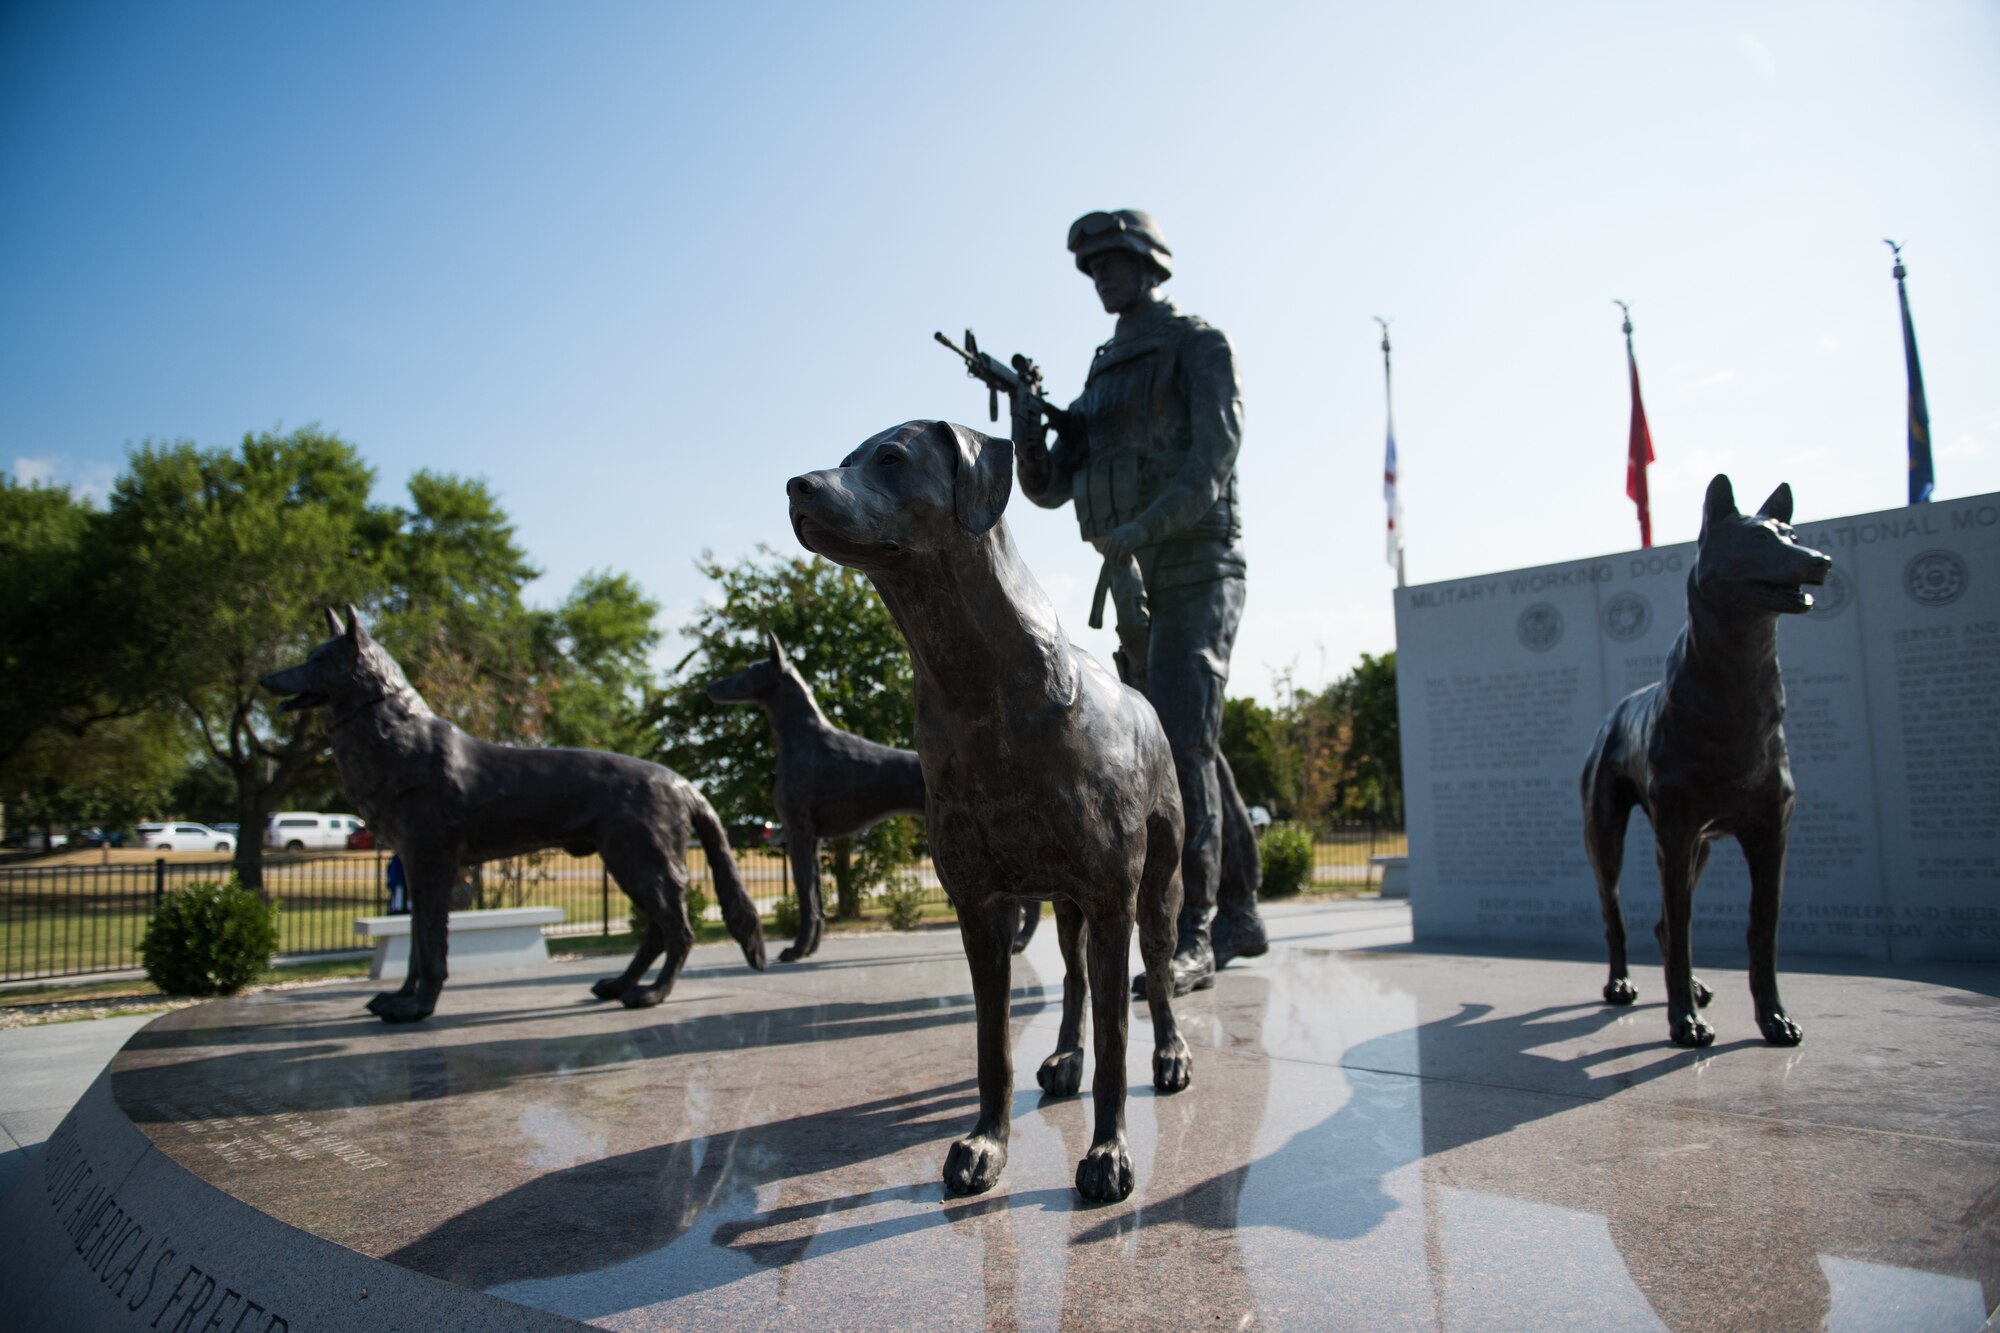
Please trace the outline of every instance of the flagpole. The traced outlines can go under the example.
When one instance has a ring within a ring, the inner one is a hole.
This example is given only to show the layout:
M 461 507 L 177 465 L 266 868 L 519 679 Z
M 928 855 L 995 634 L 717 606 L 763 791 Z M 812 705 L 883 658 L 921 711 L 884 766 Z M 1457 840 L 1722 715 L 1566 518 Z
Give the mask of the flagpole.
M 1906 273 L 1899 242 L 1885 238 L 1884 243 L 1890 247 L 1894 256 L 1893 276 L 1897 285 L 1906 358 L 1907 390 L 1908 467 L 1909 477 L 1907 502 L 1912 505 L 1929 501 L 1936 485 L 1931 451 L 1927 403 L 1905 283 Z
M 1401 529 L 1398 519 L 1400 510 L 1399 465 L 1396 460 L 1393 425 L 1393 400 L 1391 370 L 1391 343 L 1389 333 L 1389 320 L 1375 315 L 1374 320 L 1382 327 L 1381 347 L 1384 363 L 1385 403 L 1387 410 L 1387 434 L 1388 442 L 1385 472 L 1389 508 L 1388 521 L 1395 544 L 1394 549 L 1397 587 L 1405 587 L 1404 547 Z

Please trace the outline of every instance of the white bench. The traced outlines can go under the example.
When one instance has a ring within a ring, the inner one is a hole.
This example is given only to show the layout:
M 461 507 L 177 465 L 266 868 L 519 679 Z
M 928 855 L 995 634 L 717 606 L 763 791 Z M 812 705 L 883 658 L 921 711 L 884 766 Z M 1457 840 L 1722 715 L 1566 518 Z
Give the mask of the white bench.
M 541 928 L 564 920 L 564 910 L 558 907 L 528 907 L 449 912 L 449 970 L 451 974 L 529 967 L 549 961 Z M 371 979 L 401 979 L 408 973 L 412 917 L 405 915 L 356 918 L 353 933 L 374 942 L 370 972 Z
M 1370 865 L 1381 871 L 1380 894 L 1383 899 L 1406 899 L 1410 896 L 1408 872 L 1408 855 L 1379 855 L 1370 857 Z

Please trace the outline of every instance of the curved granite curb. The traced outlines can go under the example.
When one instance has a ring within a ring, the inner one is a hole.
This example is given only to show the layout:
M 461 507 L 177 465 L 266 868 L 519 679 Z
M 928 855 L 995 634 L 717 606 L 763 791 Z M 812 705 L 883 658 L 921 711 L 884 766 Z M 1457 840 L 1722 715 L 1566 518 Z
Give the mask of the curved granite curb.
M 316 1330 L 572 1330 L 584 1325 L 373 1259 L 287 1225 L 231 1197 L 174 1162 L 131 1122 L 114 1100 L 109 1069 L 95 1080 L 0 1205 L 0 1323 L 43 1330 L 157 1330 L 161 1333 L 303 1333 Z

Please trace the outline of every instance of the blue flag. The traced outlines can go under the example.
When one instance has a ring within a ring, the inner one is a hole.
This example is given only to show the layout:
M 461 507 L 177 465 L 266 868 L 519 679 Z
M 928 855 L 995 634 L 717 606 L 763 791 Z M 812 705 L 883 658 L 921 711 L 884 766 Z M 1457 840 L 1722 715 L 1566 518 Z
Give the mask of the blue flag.
M 1905 351 L 1908 383 L 1908 504 L 1929 502 L 1935 486 L 1927 406 L 1916 340 L 1904 280 L 1906 271 L 1898 255 L 1893 274 L 1897 282 Z

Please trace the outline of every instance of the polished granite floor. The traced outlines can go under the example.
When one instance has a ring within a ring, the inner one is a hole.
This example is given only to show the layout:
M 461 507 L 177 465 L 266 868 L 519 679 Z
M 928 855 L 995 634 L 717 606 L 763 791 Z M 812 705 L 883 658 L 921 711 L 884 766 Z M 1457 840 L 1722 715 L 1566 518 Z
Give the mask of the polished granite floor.
M 1083 1206 L 1069 1183 L 1088 1136 L 1089 1097 L 1044 1104 L 1031 1074 L 1054 1040 L 1061 971 L 1048 928 L 1015 970 L 1016 1120 L 1006 1179 L 987 1197 L 949 1199 L 938 1181 L 945 1146 L 973 1114 L 971 1000 L 954 932 L 829 938 L 817 962 L 751 974 L 727 948 L 702 949 L 667 1005 L 645 1013 L 585 1001 L 603 960 L 452 983 L 428 1025 L 389 1029 L 358 1011 L 372 987 L 356 984 L 260 995 L 163 1016 L 113 1062 L 118 1103 L 174 1159 L 265 1212 L 372 1256 L 604 1327 L 1604 1329 L 1978 1329 L 2000 1296 L 2000 983 L 1995 968 L 1884 978 L 1791 971 L 1784 990 L 1807 1044 L 1779 1051 L 1757 1039 L 1741 971 L 1710 970 L 1718 1044 L 1698 1054 L 1666 1045 L 1658 968 L 1638 970 L 1641 1004 L 1621 1011 L 1599 1003 L 1600 964 L 1413 952 L 1398 908 L 1357 903 L 1274 908 L 1274 951 L 1178 1006 L 1198 1063 L 1187 1094 L 1155 1097 L 1143 1040 L 1131 1050 L 1130 1134 L 1140 1183 L 1123 1205 Z

